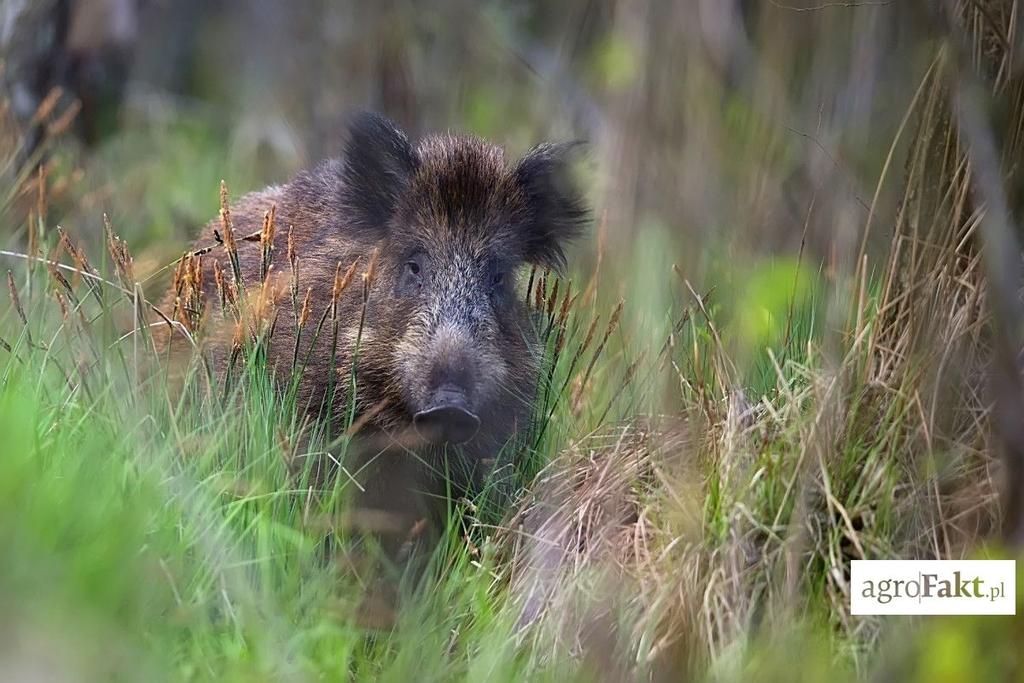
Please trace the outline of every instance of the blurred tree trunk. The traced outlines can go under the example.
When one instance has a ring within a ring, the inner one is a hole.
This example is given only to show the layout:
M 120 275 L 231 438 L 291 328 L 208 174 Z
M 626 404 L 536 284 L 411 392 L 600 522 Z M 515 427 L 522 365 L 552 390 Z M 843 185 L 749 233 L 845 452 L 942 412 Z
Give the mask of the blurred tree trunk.
M 17 117 L 26 125 L 35 128 L 28 132 L 26 155 L 39 143 L 41 132 L 38 120 L 32 123 L 35 112 L 53 88 L 59 87 L 82 104 L 77 131 L 86 143 L 93 143 L 115 126 L 114 119 L 121 102 L 139 32 L 137 0 L 10 0 L 0 11 L 0 49 L 6 64 L 3 79 Z

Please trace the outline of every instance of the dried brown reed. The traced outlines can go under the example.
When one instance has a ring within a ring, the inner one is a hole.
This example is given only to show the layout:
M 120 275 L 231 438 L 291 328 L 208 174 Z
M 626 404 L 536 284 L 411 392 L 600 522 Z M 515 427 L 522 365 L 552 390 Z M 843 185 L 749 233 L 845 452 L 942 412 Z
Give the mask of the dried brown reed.
M 693 388 L 704 379 L 693 372 L 709 354 L 712 379 L 725 393 L 681 396 L 681 413 L 598 428 L 598 436 L 580 437 L 545 470 L 505 529 L 515 559 L 512 583 L 521 594 L 525 622 L 540 622 L 557 650 L 578 647 L 596 610 L 617 609 L 630 615 L 631 632 L 617 629 L 607 637 L 646 673 L 709 661 L 735 643 L 808 611 L 823 611 L 837 634 L 868 644 L 882 631 L 879 621 L 849 616 L 849 562 L 854 559 L 890 557 L 959 558 L 999 530 L 999 466 L 992 429 L 991 384 L 993 313 L 979 227 L 986 218 L 985 193 L 973 192 L 978 164 L 951 109 L 949 54 L 941 50 L 904 117 L 911 132 L 900 204 L 882 269 L 861 253 L 851 281 L 849 316 L 831 354 L 826 346 L 812 355 L 832 360 L 821 367 L 790 356 L 776 362 L 777 388 L 751 404 L 739 388 L 739 372 L 702 297 L 684 280 L 697 317 L 682 317 L 691 328 L 699 319 L 708 331 L 710 343 L 687 347 L 671 337 L 664 344 L 681 388 Z M 1009 16 L 985 17 L 975 2 L 956 3 L 956 30 L 988 45 L 983 61 L 993 93 L 1007 93 L 1006 145 L 993 182 L 998 187 L 1020 152 L 1021 88 L 1009 88 L 1009 52 L 999 52 L 998 28 Z M 592 393 L 591 376 L 622 313 L 618 304 L 588 364 L 574 379 L 574 406 Z M 554 306 L 546 273 L 532 290 L 534 307 L 551 317 Z M 594 314 L 567 365 L 574 367 L 599 326 Z M 639 359 L 623 367 L 624 384 L 636 381 Z M 872 269 L 882 273 L 876 296 L 869 294 Z M 1010 467 L 1009 491 L 1023 489 Z

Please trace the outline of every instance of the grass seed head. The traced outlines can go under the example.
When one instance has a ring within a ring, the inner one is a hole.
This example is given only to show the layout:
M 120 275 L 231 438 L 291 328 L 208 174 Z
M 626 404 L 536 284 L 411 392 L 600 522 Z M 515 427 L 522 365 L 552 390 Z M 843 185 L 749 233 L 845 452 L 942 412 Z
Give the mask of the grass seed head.
M 9 294 L 16 312 L 23 325 L 28 326 L 27 318 L 18 293 L 12 271 L 8 269 L 7 274 L 7 282 Z
M 300 330 L 304 328 L 308 321 L 311 309 L 311 305 L 312 287 L 308 287 L 303 300 L 301 311 L 298 320 L 298 326 Z

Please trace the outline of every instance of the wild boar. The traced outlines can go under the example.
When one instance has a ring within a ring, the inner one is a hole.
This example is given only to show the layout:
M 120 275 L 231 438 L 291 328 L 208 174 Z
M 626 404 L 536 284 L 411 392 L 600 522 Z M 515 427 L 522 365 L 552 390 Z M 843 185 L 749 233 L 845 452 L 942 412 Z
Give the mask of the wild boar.
M 370 467 L 361 467 L 367 482 L 361 506 L 386 510 L 400 520 L 399 535 L 430 506 L 414 490 L 436 492 L 445 481 L 459 491 L 470 487 L 509 442 L 529 428 L 538 378 L 539 348 L 531 314 L 517 283 L 526 265 L 557 269 L 565 263 L 564 245 L 581 232 L 589 214 L 569 178 L 567 158 L 571 145 L 542 144 L 512 164 L 501 148 L 474 137 L 449 134 L 427 135 L 415 145 L 386 118 L 364 113 L 353 121 L 343 156 L 303 172 L 286 184 L 247 195 L 230 208 L 235 235 L 259 232 L 266 211 L 275 206 L 274 262 L 280 274 L 287 268 L 288 233 L 298 260 L 297 287 L 300 302 L 308 290 L 311 319 L 303 331 L 293 322 L 299 311 L 279 315 L 267 347 L 268 364 L 283 386 L 290 382 L 297 347 L 300 359 L 309 358 L 298 381 L 300 406 L 322 417 L 325 409 L 341 432 L 350 416 L 366 416 L 359 432 L 370 451 L 386 450 L 381 443 L 401 444 Z M 258 242 L 236 242 L 242 282 L 259 284 L 262 252 Z M 213 262 L 226 278 L 233 272 L 224 248 L 218 246 L 202 258 L 207 300 L 214 296 Z M 357 275 L 373 270 L 366 291 L 357 280 L 333 303 L 338 274 L 357 262 Z M 311 343 L 316 319 L 336 304 L 337 336 L 325 328 Z M 349 390 L 354 375 L 355 397 Z

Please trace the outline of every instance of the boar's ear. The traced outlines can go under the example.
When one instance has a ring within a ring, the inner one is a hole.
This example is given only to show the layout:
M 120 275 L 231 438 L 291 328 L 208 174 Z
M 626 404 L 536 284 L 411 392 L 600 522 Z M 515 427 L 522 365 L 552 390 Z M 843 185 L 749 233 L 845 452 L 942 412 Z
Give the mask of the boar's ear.
M 589 218 L 589 213 L 570 177 L 569 161 L 571 152 L 581 143 L 549 144 L 537 146 L 521 160 L 515 170 L 516 179 L 526 198 L 525 221 L 520 224 L 521 236 L 525 241 L 525 261 L 538 265 L 558 269 L 565 265 L 564 245 L 569 241 L 580 234 Z
M 361 113 L 352 122 L 344 155 L 342 201 L 351 214 L 350 220 L 361 228 L 372 231 L 382 231 L 395 209 L 397 202 L 418 164 L 417 156 L 407 136 L 385 117 L 371 113 Z

